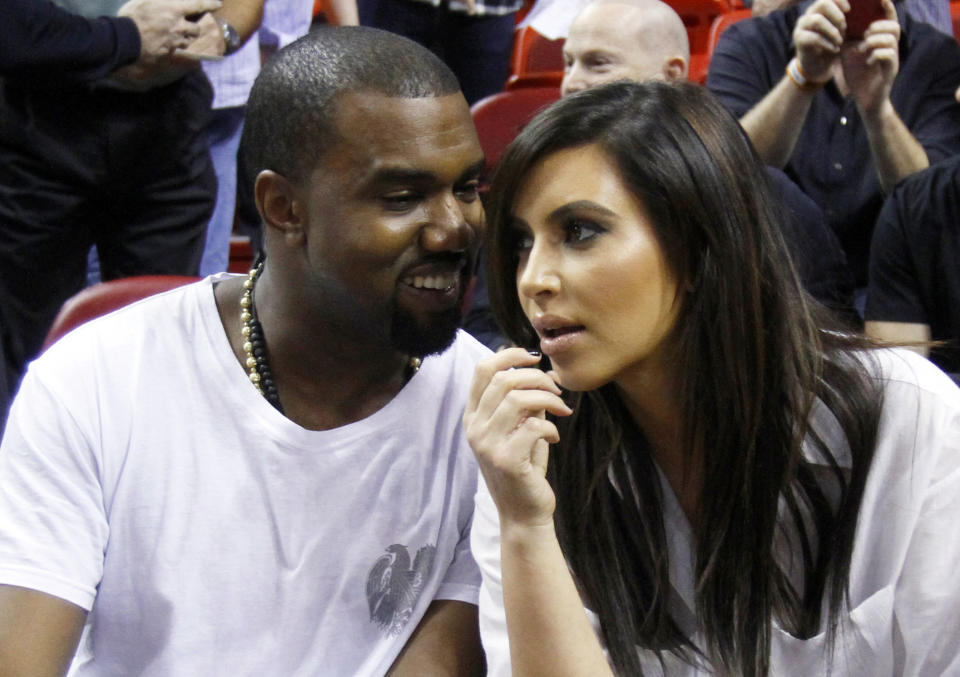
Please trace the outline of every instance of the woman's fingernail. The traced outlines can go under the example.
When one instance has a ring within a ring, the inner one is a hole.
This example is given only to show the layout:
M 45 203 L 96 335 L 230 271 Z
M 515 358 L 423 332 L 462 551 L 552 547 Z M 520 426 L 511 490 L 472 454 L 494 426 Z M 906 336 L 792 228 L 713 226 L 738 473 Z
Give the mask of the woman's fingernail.
M 539 351 L 531 350 L 527 352 L 532 356 L 536 357 L 540 357 L 541 355 L 541 353 Z

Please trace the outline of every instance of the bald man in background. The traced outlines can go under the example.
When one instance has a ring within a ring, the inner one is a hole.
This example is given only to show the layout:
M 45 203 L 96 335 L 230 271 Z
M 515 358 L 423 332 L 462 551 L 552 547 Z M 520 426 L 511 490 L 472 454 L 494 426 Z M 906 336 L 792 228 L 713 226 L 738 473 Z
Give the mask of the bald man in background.
M 636 80 L 683 80 L 687 78 L 690 58 L 688 35 L 681 19 L 670 6 L 658 0 L 598 0 L 583 9 L 574 19 L 564 46 L 565 72 L 561 87 L 563 96 L 603 83 L 621 79 Z

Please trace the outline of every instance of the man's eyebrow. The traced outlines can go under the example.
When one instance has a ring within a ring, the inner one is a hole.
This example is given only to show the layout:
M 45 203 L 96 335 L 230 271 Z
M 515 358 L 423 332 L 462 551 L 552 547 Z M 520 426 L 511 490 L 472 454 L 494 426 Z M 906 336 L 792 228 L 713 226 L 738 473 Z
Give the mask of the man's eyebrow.
M 375 171 L 372 178 L 373 182 L 382 183 L 425 182 L 435 181 L 437 176 L 433 173 L 425 170 L 402 168 L 383 168 Z
M 482 172 L 485 166 L 485 158 L 481 158 L 476 162 L 465 170 L 461 175 L 460 180 L 477 178 Z
M 397 167 L 386 167 L 375 171 L 372 178 L 373 182 L 380 183 L 426 183 L 435 182 L 439 179 L 434 172 L 425 170 Z M 482 171 L 485 162 L 483 158 L 466 168 L 458 178 L 458 182 L 478 176 Z

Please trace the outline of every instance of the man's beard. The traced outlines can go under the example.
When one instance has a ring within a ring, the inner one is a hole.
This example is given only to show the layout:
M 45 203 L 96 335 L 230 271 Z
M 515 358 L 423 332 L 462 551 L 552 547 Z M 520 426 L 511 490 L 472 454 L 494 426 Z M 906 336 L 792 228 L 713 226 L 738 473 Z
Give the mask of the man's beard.
M 400 308 L 394 308 L 391 321 L 390 340 L 394 348 L 411 356 L 421 357 L 442 352 L 452 344 L 462 320 L 461 308 L 459 304 L 441 313 L 432 314 L 425 324 L 419 324 L 411 314 Z

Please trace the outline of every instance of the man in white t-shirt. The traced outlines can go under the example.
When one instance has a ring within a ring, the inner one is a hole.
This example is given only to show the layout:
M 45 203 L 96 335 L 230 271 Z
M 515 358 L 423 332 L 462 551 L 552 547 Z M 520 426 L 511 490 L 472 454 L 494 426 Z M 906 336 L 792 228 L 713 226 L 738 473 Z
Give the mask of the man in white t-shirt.
M 0 451 L 0 674 L 145 675 L 482 675 L 476 609 L 479 575 L 468 548 L 477 472 L 460 425 L 474 364 L 490 352 L 456 329 L 482 214 L 476 186 L 483 159 L 467 106 L 452 73 L 430 53 L 404 38 L 367 28 L 324 28 L 280 51 L 259 75 L 249 100 L 243 147 L 256 174 L 255 195 L 265 227 L 265 258 L 247 277 L 222 274 L 137 303 L 78 328 L 32 364 L 15 401 Z

